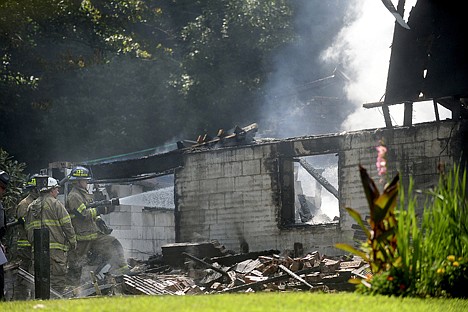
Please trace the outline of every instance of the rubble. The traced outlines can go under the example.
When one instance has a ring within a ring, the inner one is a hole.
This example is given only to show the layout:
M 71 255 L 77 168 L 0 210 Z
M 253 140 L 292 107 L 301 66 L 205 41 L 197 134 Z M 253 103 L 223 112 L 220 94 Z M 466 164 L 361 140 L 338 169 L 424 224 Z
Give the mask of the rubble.
M 275 250 L 237 254 L 231 254 L 223 256 L 205 257 L 200 253 L 200 249 L 192 248 L 192 252 L 197 253 L 197 256 L 185 251 L 181 251 L 175 267 L 168 271 L 170 266 L 163 255 L 157 262 L 154 257 L 145 262 L 141 262 L 137 272 L 134 268 L 132 275 L 123 275 L 123 292 L 128 294 L 163 295 L 212 294 L 220 293 L 300 290 L 333 292 L 354 290 L 354 285 L 348 282 L 349 279 L 359 277 L 366 268 L 366 263 L 360 258 L 333 257 L 321 256 L 317 251 L 298 257 L 294 257 L 287 252 L 281 253 Z M 183 244 L 176 247 L 180 250 L 187 250 Z M 212 250 L 206 247 L 206 243 L 201 243 L 203 249 Z M 154 273 L 160 270 L 165 274 Z M 179 264 L 183 262 L 183 269 Z
M 281 253 L 276 250 L 270 250 L 237 254 L 226 252 L 221 256 L 212 250 L 223 250 L 216 241 L 210 248 L 206 243 L 174 244 L 165 247 L 177 249 L 179 257 L 173 267 L 168 261 L 175 259 L 173 250 L 165 255 L 154 255 L 144 261 L 131 258 L 127 260 L 132 269 L 130 273 L 119 277 L 107 276 L 101 279 L 91 272 L 92 280 L 74 289 L 70 289 L 59 297 L 68 298 L 95 296 L 130 295 L 177 295 L 231 293 L 237 292 L 282 291 L 320 291 L 325 292 L 348 291 L 354 290 L 354 284 L 348 283 L 349 279 L 366 277 L 370 272 L 368 265 L 360 257 L 328 257 L 320 254 L 316 251 L 300 256 L 294 256 L 293 252 L 287 251 Z M 194 254 L 187 251 L 191 250 Z

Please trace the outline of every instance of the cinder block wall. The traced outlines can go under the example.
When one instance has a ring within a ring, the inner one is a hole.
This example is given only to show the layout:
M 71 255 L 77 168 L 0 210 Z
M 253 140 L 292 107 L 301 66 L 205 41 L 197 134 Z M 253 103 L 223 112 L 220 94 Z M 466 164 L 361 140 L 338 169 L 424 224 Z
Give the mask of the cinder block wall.
M 180 242 L 189 242 L 211 240 L 217 240 L 228 248 L 238 252 L 243 241 L 247 242 L 251 250 L 280 249 L 278 250 L 293 249 L 295 242 L 301 243 L 306 252 L 315 250 L 328 255 L 344 254 L 341 250 L 334 248 L 334 244 L 340 242 L 352 243 L 354 232 L 353 226 L 354 220 L 347 215 L 343 207 L 353 207 L 365 217 L 369 214 L 358 171 L 358 164 L 362 164 L 378 182 L 378 178 L 375 166 L 377 153 L 375 148 L 383 138 L 389 150 L 390 178 L 398 169 L 402 175 L 402 181 L 407 181 L 410 174 L 414 177 L 418 187 L 426 187 L 437 182 L 437 163 L 442 162 L 448 165 L 453 163 L 454 155 L 459 155 L 460 143 L 455 137 L 458 130 L 457 122 L 442 122 L 437 124 L 432 123 L 386 130 L 370 130 L 351 132 L 342 136 L 339 154 L 340 224 L 335 224 L 283 229 L 278 224 L 280 208 L 277 158 L 280 153 L 277 142 L 185 154 L 185 166 L 177 171 L 175 177 L 176 204 L 180 214 Z
M 465 143 L 461 142 L 460 131 L 460 123 L 448 121 L 444 122 L 419 124 L 412 127 L 403 127 L 393 130 L 383 129 L 354 132 L 345 135 L 339 159 L 339 172 L 341 207 L 351 207 L 360 212 L 363 218 L 369 217 L 369 209 L 364 195 L 357 165 L 361 164 L 376 183 L 381 192 L 383 189 L 384 183 L 390 181 L 399 171 L 401 184 L 405 190 L 408 185 L 409 177 L 413 177 L 415 188 L 426 189 L 438 184 L 438 164 L 445 164 L 448 169 L 456 162 L 460 161 L 460 153 Z M 377 153 L 376 148 L 382 139 L 388 150 L 388 175 L 384 177 L 379 176 L 376 167 Z M 345 211 L 341 211 L 341 228 L 343 232 L 342 238 L 351 244 L 354 231 L 350 228 L 355 222 Z M 418 211 L 422 214 L 422 201 Z
M 276 249 L 280 250 L 293 249 L 295 242 L 302 243 L 305 250 L 320 250 L 331 255 L 334 243 L 338 242 L 337 237 L 338 232 L 338 225 L 310 227 L 306 229 L 281 230 L 278 225 L 279 217 L 279 194 L 277 156 L 277 146 L 273 144 L 258 145 L 187 154 L 184 167 L 176 172 L 176 197 L 180 215 L 180 240 L 187 242 L 192 241 L 217 240 L 229 249 L 239 252 L 241 243 L 247 242 L 251 251 L 257 250 Z
M 118 239 L 122 243 L 125 253 L 126 258 L 132 257 L 143 260 L 147 259 L 150 255 L 160 254 L 162 245 L 175 242 L 174 219 L 174 211 L 170 210 L 155 210 L 153 211 L 143 210 L 141 206 L 135 206 L 121 205 L 116 207 L 116 211 L 103 217 L 106 222 L 113 230 L 112 235 Z M 120 198 L 144 192 L 142 186 L 136 185 L 112 185 L 112 193 Z

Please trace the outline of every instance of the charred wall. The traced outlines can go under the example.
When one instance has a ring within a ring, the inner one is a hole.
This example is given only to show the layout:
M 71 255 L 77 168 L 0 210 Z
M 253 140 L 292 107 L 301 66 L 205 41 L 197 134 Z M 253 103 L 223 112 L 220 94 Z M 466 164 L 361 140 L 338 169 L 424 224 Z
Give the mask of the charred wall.
M 239 251 L 242 243 L 246 242 L 252 250 L 276 249 L 281 250 L 292 249 L 295 242 L 302 243 L 305 251 L 318 250 L 323 254 L 334 255 L 342 252 L 334 248 L 334 244 L 340 242 L 352 243 L 355 232 L 354 221 L 348 216 L 342 207 L 353 207 L 364 216 L 369 214 L 358 171 L 358 164 L 362 164 L 375 179 L 379 180 L 375 167 L 376 155 L 375 148 L 382 139 L 389 149 L 389 175 L 400 172 L 403 182 L 408 181 L 410 174 L 414 179 L 417 187 L 424 188 L 434 185 L 438 179 L 438 164 L 443 163 L 449 165 L 460 160 L 460 156 L 463 146 L 462 140 L 466 137 L 466 123 L 448 121 L 390 129 L 377 129 L 330 135 L 303 137 L 286 140 L 263 141 L 247 146 L 192 152 L 184 155 L 184 165 L 176 171 L 175 190 L 176 204 L 179 218 L 176 222 L 177 236 L 179 242 L 218 240 L 231 250 Z M 281 159 L 298 156 L 337 153 L 339 158 L 338 165 L 340 205 L 340 223 L 333 224 L 298 226 L 285 226 L 282 222 L 282 212 L 285 204 L 283 194 L 288 188 L 281 179 Z

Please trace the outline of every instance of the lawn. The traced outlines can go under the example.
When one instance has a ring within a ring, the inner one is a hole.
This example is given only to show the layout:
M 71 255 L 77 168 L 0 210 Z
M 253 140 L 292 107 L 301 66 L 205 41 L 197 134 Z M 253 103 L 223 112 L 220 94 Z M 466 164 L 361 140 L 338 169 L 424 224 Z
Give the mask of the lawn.
M 303 311 L 332 312 L 351 311 L 364 311 L 407 312 L 428 311 L 433 312 L 468 311 L 468 300 L 452 299 L 424 299 L 375 296 L 368 296 L 351 293 L 328 294 L 301 292 L 277 292 L 273 293 L 252 293 L 209 295 L 165 296 L 131 296 L 90 298 L 66 300 L 30 301 L 4 302 L 0 304 L 0 311 L 84 311 L 88 312 L 97 311 L 136 311 L 140 312 L 149 311 L 250 311 L 291 311 L 298 312 Z

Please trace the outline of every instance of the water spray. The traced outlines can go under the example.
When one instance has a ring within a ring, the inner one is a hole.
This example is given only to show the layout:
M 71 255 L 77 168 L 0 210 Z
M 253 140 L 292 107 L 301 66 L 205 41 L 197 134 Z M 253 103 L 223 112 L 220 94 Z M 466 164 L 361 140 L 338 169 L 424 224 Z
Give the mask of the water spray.
M 134 206 L 153 207 L 157 207 L 174 209 L 175 207 L 174 203 L 173 186 L 142 193 L 128 196 L 120 198 L 114 198 L 106 200 L 95 201 L 87 205 L 89 207 L 107 206 L 126 205 Z

